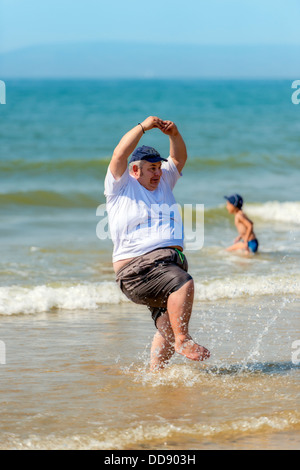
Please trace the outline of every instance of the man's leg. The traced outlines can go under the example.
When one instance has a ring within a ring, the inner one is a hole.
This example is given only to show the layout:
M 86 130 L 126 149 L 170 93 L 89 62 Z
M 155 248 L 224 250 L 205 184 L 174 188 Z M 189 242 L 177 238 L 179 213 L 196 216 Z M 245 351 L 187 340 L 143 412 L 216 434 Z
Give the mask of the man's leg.
M 179 289 L 171 294 L 168 299 L 167 308 L 171 327 L 173 331 L 175 343 L 175 351 L 183 355 L 192 360 L 201 361 L 210 357 L 210 354 L 208 350 L 194 342 L 189 334 L 189 321 L 191 316 L 194 297 L 194 283 L 192 279 L 187 282 Z
M 156 325 L 158 330 L 155 335 L 153 339 L 151 350 L 151 359 L 150 368 L 153 372 L 153 370 L 158 370 L 163 369 L 174 353 L 175 352 L 174 345 L 174 336 L 172 328 L 170 322 L 168 312 L 167 312 L 157 318 Z

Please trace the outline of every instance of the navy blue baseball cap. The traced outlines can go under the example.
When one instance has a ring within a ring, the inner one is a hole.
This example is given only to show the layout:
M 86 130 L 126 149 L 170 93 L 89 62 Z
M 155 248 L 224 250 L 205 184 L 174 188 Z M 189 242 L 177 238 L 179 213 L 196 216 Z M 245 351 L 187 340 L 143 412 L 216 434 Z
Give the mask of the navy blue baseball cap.
M 154 163 L 161 161 L 163 161 L 167 162 L 167 159 L 162 158 L 158 152 L 153 148 L 148 146 L 143 146 L 138 148 L 133 152 L 131 157 L 129 163 L 135 162 L 136 161 L 145 160 L 149 162 Z
M 226 196 L 223 197 L 226 199 L 234 206 L 240 209 L 242 208 L 243 204 L 243 198 L 238 194 L 234 194 L 228 197 Z

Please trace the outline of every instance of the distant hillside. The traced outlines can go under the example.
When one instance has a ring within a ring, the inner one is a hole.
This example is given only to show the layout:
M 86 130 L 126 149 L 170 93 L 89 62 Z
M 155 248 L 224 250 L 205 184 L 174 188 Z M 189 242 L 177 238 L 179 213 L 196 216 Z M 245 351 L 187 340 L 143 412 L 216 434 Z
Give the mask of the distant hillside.
M 7 78 L 151 78 L 278 78 L 300 79 L 300 46 L 225 46 L 163 45 L 112 43 L 81 43 L 73 44 L 34 46 L 6 53 L 0 54 L 0 79 Z

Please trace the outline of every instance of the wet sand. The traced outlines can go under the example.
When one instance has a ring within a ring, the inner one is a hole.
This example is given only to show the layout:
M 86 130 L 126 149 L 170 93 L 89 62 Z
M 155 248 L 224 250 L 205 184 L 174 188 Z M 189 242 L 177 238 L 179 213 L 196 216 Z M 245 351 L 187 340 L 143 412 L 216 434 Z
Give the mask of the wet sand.
M 231 302 L 195 305 L 191 329 L 196 340 L 210 348 L 213 357 L 204 364 L 194 363 L 177 354 L 163 373 L 149 373 L 149 356 L 151 340 L 155 330 L 147 310 L 131 304 L 107 305 L 93 311 L 52 311 L 37 315 L 23 315 L 1 318 L 1 339 L 6 343 L 6 364 L 0 366 L 1 382 L 1 449 L 235 449 L 298 449 L 300 440 L 299 383 L 300 367 L 291 362 L 291 342 L 296 338 L 299 303 L 294 299 L 278 312 L 278 302 L 269 298 L 246 303 Z

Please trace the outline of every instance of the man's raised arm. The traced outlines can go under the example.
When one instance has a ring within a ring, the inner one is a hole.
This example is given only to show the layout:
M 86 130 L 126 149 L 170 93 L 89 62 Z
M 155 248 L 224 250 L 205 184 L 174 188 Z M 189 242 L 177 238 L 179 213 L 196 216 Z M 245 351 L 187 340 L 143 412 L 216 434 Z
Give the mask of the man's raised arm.
M 116 180 L 120 179 L 124 173 L 127 167 L 127 162 L 128 158 L 136 148 L 144 132 L 145 132 L 153 128 L 158 128 L 163 131 L 164 125 L 162 120 L 157 117 L 150 116 L 141 123 L 136 126 L 124 135 L 115 149 L 109 166 L 110 170 L 112 174 Z
M 163 133 L 169 136 L 170 140 L 170 155 L 174 162 L 176 166 L 179 173 L 181 172 L 187 160 L 187 153 L 186 146 L 183 139 L 176 126 L 173 122 L 169 121 L 164 121 L 164 126 Z

